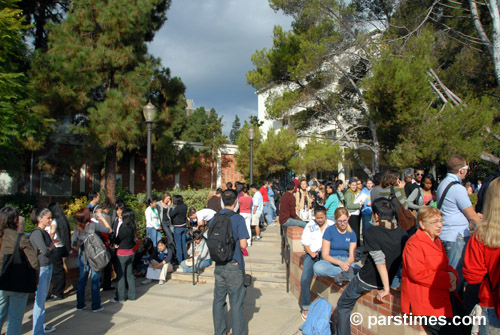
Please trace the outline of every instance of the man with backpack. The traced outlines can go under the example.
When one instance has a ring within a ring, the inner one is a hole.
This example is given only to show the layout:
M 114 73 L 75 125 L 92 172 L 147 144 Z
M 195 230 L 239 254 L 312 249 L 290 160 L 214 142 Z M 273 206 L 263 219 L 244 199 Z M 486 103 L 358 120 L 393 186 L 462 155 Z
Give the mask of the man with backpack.
M 476 225 L 480 223 L 480 219 L 473 207 L 465 188 L 461 183 L 466 176 L 469 168 L 464 157 L 457 155 L 452 155 L 447 161 L 447 175 L 440 184 L 437 189 L 437 208 L 442 211 L 443 226 L 442 231 L 439 237 L 442 241 L 449 259 L 449 263 L 459 274 L 457 290 L 460 296 L 463 296 L 464 284 L 462 269 L 466 245 L 470 236 L 469 223 Z
M 214 272 L 215 282 L 214 292 L 213 311 L 214 335 L 225 335 L 229 332 L 226 328 L 226 298 L 229 294 L 232 335 L 245 335 L 248 333 L 243 314 L 244 299 L 246 294 L 246 289 L 244 285 L 245 264 L 244 263 L 242 249 L 246 249 L 249 236 L 244 219 L 241 215 L 237 214 L 233 211 L 237 202 L 237 194 L 235 190 L 227 189 L 222 194 L 222 199 L 224 207 L 209 223 L 209 228 L 207 238 L 207 243 L 210 253 L 211 260 L 215 262 L 215 268 Z

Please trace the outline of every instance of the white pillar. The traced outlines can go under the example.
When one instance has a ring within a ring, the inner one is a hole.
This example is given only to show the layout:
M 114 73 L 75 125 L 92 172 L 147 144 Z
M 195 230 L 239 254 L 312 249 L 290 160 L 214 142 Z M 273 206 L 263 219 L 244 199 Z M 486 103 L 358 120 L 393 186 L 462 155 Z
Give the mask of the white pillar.
M 179 189 L 180 187 L 180 173 L 176 173 L 174 176 L 174 182 L 175 186 L 174 187 L 175 189 Z
M 341 147 L 341 159 L 338 163 L 338 179 L 341 180 L 346 181 L 345 169 L 344 160 L 345 160 L 344 149 L 345 148 Z M 347 190 L 347 186 L 346 184 L 346 188 Z
M 217 173 L 216 184 L 216 188 L 220 188 L 222 184 L 222 157 L 221 152 L 219 149 L 216 161 L 217 167 L 216 169 Z
M 87 165 L 85 164 L 84 163 L 80 169 L 80 181 L 79 192 L 82 193 L 86 193 L 85 187 L 86 181 L 86 169 Z
M 130 158 L 129 165 L 129 193 L 130 191 L 133 195 L 135 192 L 135 154 L 132 154 Z

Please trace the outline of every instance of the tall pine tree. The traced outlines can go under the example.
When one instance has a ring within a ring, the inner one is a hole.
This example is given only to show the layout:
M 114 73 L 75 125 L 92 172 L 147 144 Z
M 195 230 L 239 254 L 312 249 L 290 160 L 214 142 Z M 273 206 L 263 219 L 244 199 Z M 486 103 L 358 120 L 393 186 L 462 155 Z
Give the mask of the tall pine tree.
M 38 58 L 36 64 L 37 81 L 39 88 L 45 91 L 46 97 L 44 103 L 59 120 L 69 116 L 82 115 L 86 121 L 83 125 L 74 126 L 72 131 L 89 135 L 106 153 L 105 166 L 106 192 L 109 201 L 115 203 L 116 181 L 116 163 L 123 151 L 135 148 L 146 130 L 141 110 L 147 102 L 146 96 L 151 89 L 152 81 L 155 71 L 159 66 L 159 61 L 148 55 L 146 42 L 151 41 L 155 33 L 166 20 L 166 10 L 170 7 L 171 0 L 89 0 L 73 2 L 64 21 L 60 25 L 51 27 L 47 52 Z

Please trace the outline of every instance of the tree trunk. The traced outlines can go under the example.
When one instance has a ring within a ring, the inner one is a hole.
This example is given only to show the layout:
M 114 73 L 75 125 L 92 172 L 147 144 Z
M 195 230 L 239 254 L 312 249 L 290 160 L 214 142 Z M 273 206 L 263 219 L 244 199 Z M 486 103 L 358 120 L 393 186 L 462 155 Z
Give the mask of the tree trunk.
M 116 200 L 116 172 L 117 154 L 116 149 L 117 151 L 116 144 L 106 148 L 105 173 L 105 182 L 106 200 L 108 200 L 113 207 Z

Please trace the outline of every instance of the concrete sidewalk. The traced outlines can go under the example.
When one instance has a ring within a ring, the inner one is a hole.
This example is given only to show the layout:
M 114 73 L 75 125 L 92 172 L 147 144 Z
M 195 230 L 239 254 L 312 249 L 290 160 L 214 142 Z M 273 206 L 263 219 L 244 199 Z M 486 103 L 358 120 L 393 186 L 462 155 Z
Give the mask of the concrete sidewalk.
M 181 283 L 170 280 L 164 285 L 160 286 L 155 282 L 145 285 L 137 284 L 137 301 L 128 301 L 123 304 L 109 302 L 115 292 L 102 292 L 101 296 L 104 310 L 98 313 L 94 313 L 90 310 L 76 311 L 76 295 L 73 294 L 61 301 L 46 303 L 46 323 L 57 328 L 56 334 L 86 335 L 121 334 L 158 334 L 181 335 L 213 334 L 212 310 L 213 284 L 198 284 L 194 286 L 189 283 Z M 298 330 L 303 323 L 300 316 L 297 300 L 291 295 L 282 290 L 248 287 L 244 310 L 250 334 L 276 335 L 281 334 L 285 335 L 302 334 Z M 33 302 L 30 298 L 23 322 L 23 334 L 31 334 Z

